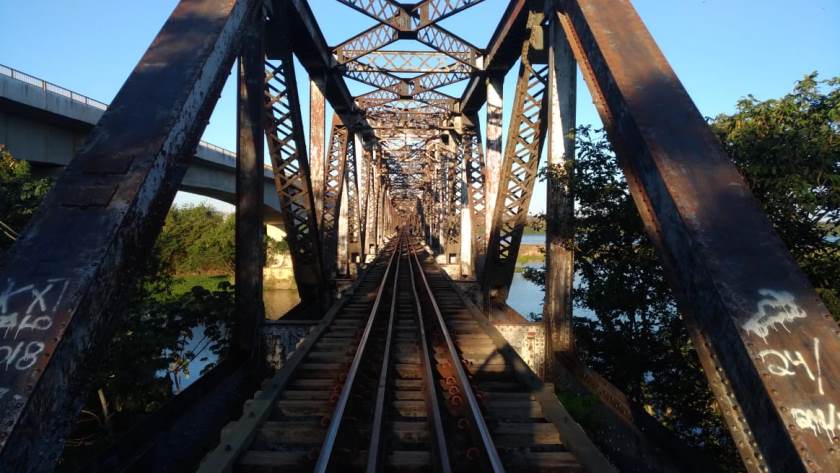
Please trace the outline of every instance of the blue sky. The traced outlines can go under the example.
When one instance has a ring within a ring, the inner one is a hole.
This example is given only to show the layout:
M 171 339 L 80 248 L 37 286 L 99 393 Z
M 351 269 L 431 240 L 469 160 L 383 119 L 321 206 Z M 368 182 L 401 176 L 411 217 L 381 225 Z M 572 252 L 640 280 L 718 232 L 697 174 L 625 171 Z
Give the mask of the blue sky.
M 732 112 L 738 99 L 750 93 L 761 99 L 778 97 L 791 89 L 795 81 L 811 71 L 818 71 L 823 78 L 840 75 L 840 0 L 811 0 L 804 2 L 773 0 L 633 0 L 637 10 L 702 113 L 708 116 Z M 118 1 L 71 0 L 0 0 L 0 23 L 3 33 L 0 42 L 0 63 L 105 102 L 110 102 L 176 4 L 176 0 Z M 487 0 L 467 12 L 444 23 L 450 29 L 480 47 L 485 46 L 507 2 L 503 0 Z M 329 43 L 335 44 L 370 25 L 373 21 L 331 0 L 310 0 Z M 231 149 L 235 146 L 234 92 L 229 81 L 204 136 L 207 141 Z M 601 126 L 584 83 L 580 79 L 578 95 L 578 123 Z M 531 206 L 532 211 L 543 210 L 545 202 L 544 187 L 538 184 Z M 512 72 L 506 82 L 506 120 L 515 84 Z M 303 73 L 298 71 L 301 97 L 308 97 L 308 86 Z M 364 92 L 365 88 L 352 83 L 351 90 L 355 93 Z M 178 201 L 197 201 L 195 197 L 179 196 Z

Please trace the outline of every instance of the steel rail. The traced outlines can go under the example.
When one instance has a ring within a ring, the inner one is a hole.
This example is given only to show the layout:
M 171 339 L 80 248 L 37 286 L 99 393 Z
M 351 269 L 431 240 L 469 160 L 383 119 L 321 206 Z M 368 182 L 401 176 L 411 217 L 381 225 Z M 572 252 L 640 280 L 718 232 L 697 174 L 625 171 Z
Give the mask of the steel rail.
M 481 441 L 490 466 L 493 472 L 501 473 L 505 470 L 488 428 L 485 422 L 476 398 L 463 367 L 455 345 L 449 332 L 435 298 L 413 246 L 410 246 L 410 253 L 417 265 L 419 275 L 430 301 L 435 314 L 435 318 L 445 340 L 452 364 L 462 388 L 463 394 L 467 401 L 475 430 L 476 430 Z
M 318 473 L 327 473 L 332 454 L 354 382 L 361 366 L 361 361 L 365 352 L 370 336 L 381 302 L 383 293 L 396 256 L 402 242 L 402 234 L 397 243 L 397 247 L 390 257 L 382 282 L 378 288 L 376 297 L 360 341 L 359 345 L 332 415 L 331 420 L 314 469 Z
M 416 287 L 416 283 L 411 262 L 411 256 L 408 257 L 409 265 L 410 284 L 415 304 L 415 313 L 417 317 L 421 343 L 422 359 L 426 381 L 424 390 L 428 417 L 433 426 L 434 443 L 440 467 L 440 473 L 448 473 L 452 471 L 443 423 L 441 416 L 441 408 L 437 394 L 437 388 L 432 369 L 429 344 L 427 339 L 425 326 L 422 315 L 422 307 Z
M 370 473 L 375 473 L 379 471 L 380 452 L 385 403 L 387 390 L 388 374 L 391 358 L 390 354 L 399 283 L 400 262 L 405 244 L 404 237 L 400 235 L 400 240 L 394 254 L 399 254 L 396 265 L 386 337 L 384 352 L 378 383 L 371 437 L 368 450 L 368 457 L 366 471 Z

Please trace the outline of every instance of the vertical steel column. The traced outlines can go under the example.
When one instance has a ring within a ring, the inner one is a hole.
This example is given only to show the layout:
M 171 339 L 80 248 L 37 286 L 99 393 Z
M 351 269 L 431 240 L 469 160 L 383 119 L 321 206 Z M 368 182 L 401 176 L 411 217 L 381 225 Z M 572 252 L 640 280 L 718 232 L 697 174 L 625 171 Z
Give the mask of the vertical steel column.
M 501 174 L 503 144 L 502 140 L 503 114 L 503 94 L 504 74 L 490 75 L 487 79 L 486 124 L 487 128 L 485 162 L 485 195 L 487 211 L 485 215 L 485 241 L 489 242 L 493 221 L 493 212 L 496 207 L 496 200 L 498 193 Z
M 380 188 L 378 206 L 378 235 L 380 247 L 384 245 L 386 238 L 389 233 L 386 217 L 386 205 L 388 189 L 385 176 L 381 173 L 385 172 L 381 170 L 380 179 Z
M 344 277 L 349 275 L 348 255 L 349 249 L 349 225 L 351 209 L 348 203 L 348 186 L 343 186 L 341 191 L 339 215 L 337 230 L 337 254 L 336 275 Z
M 377 217 L 377 199 L 379 188 L 377 165 L 379 150 L 377 145 L 373 144 L 369 151 L 366 174 L 367 178 L 365 197 L 366 214 L 365 219 L 366 224 L 365 237 L 366 253 L 371 261 L 373 256 L 377 254 L 378 245 L 376 219 Z
M 545 136 L 546 88 L 548 71 L 546 50 L 543 43 L 542 12 L 530 12 L 528 19 L 530 37 L 523 42 L 519 75 L 516 88 L 516 93 L 501 172 L 501 177 L 493 215 L 493 224 L 488 241 L 488 250 L 482 282 L 483 292 L 487 301 L 500 303 L 506 300 L 515 269 L 516 260 L 523 231 L 527 221 L 527 213 L 537 176 L 540 157 Z
M 435 163 L 437 171 L 436 176 L 438 184 L 437 203 L 438 242 L 439 250 L 444 255 L 444 259 L 449 258 L 446 254 L 447 230 L 447 220 L 449 199 L 448 196 L 447 163 L 444 155 L 440 153 L 439 146 L 435 145 L 434 150 Z
M 371 145 L 368 143 L 362 143 L 360 140 L 357 144 L 357 149 L 362 153 L 358 162 L 359 191 L 360 205 L 359 213 L 360 215 L 360 222 L 359 226 L 360 234 L 360 245 L 361 249 L 360 262 L 365 263 L 367 258 L 368 220 L 368 208 L 370 189 L 370 179 L 368 173 L 370 168 L 371 150 Z
M 374 195 L 372 223 L 373 227 L 373 238 L 371 243 L 376 251 L 381 247 L 381 226 L 380 222 L 381 216 L 381 202 L 382 184 L 380 172 L 379 159 L 378 157 L 373 168 Z
M 576 103 L 576 66 L 575 59 L 561 26 L 556 18 L 550 18 L 548 44 L 549 64 L 548 87 L 548 145 L 547 154 L 548 166 L 546 208 L 546 259 L 544 319 L 546 338 L 545 355 L 546 367 L 546 378 L 551 379 L 555 372 L 556 355 L 573 353 L 574 343 L 572 328 L 572 303 L 574 228 L 574 197 L 571 182 L 572 172 L 571 165 L 574 159 L 574 138 Z
M 460 183 L 459 208 L 460 206 L 460 249 L 459 253 L 460 267 L 460 271 L 462 276 L 474 277 L 475 266 L 472 229 L 472 215 L 469 197 L 470 193 L 469 188 L 469 169 L 467 164 L 469 161 L 467 154 L 469 150 L 463 146 L 463 141 L 458 146 L 456 153 L 460 164 L 458 173 L 456 178 Z
M 426 184 L 424 185 L 422 197 L 422 215 L 421 222 L 424 239 L 425 244 L 431 249 L 434 245 L 432 240 L 434 219 L 433 218 L 434 212 L 433 197 L 433 193 L 432 189 L 433 183 L 429 178 L 430 173 L 428 167 L 423 171 L 426 175 Z
M 480 127 L 477 115 L 469 118 L 473 125 L 467 129 L 463 139 L 465 161 L 467 200 L 471 214 L 472 256 L 474 263 L 474 275 L 480 275 L 483 270 L 486 253 L 486 223 L 485 216 L 487 212 L 485 186 L 485 171 L 484 158 L 482 150 Z
M 264 118 L 268 148 L 274 174 L 275 188 L 278 194 L 286 237 L 290 250 L 296 282 L 301 299 L 307 302 L 321 302 L 325 286 L 325 278 L 322 269 L 322 252 L 318 222 L 316 216 L 310 169 L 308 160 L 295 72 L 288 38 L 280 35 L 274 48 L 276 57 L 267 58 L 266 71 Z M 273 30 L 286 32 L 287 15 L 275 14 L 270 25 Z
M 263 36 L 264 20 L 257 16 L 254 24 L 250 25 L 243 39 L 243 46 L 239 57 L 237 84 L 237 137 L 235 239 L 235 298 L 237 317 L 232 347 L 235 356 L 246 356 L 255 352 L 259 349 L 257 330 L 264 316 L 263 297 L 263 287 L 264 229 L 262 212 L 264 171 L 262 109 L 264 89 L 264 49 Z
M 447 195 L 445 242 L 446 264 L 459 264 L 461 245 L 461 222 L 463 194 L 462 177 L 462 156 L 457 151 L 453 152 L 447 148 L 443 148 L 442 156 L 446 173 Z
M 324 272 L 327 277 L 334 278 L 338 267 L 339 235 L 339 218 L 341 210 L 342 197 L 346 160 L 346 153 L 349 133 L 338 115 L 334 114 L 332 120 L 332 124 L 325 171 L 324 205 L 321 224 L 324 253 Z
M 361 263 L 361 227 L 357 164 L 356 141 L 356 135 L 351 133 L 348 138 L 345 162 L 345 174 L 347 202 L 347 262 L 349 270 L 349 274 L 354 274 L 358 264 Z
M 309 81 L 310 103 L 309 111 L 310 115 L 309 131 L 310 141 L 310 161 L 311 179 L 314 199 L 316 220 L 320 222 L 322 217 L 324 184 L 325 139 L 326 127 L 325 116 L 326 112 L 324 92 L 325 82 L 324 77 L 311 76 Z
M 655 243 L 706 374 L 749 471 L 793 472 L 840 472 L 840 440 L 837 436 L 840 391 L 840 329 L 784 245 L 744 181 L 688 95 L 630 3 L 605 0 L 571 0 L 563 3 L 566 13 L 559 17 L 623 168 L 633 196 L 650 238 Z

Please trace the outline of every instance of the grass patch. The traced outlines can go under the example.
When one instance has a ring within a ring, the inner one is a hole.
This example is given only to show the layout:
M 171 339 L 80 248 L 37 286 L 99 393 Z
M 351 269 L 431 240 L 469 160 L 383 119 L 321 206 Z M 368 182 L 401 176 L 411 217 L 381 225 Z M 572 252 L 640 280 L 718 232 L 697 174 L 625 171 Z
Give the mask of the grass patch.
M 225 281 L 233 283 L 231 275 L 178 275 L 173 278 L 172 293 L 173 296 L 179 296 L 190 292 L 194 286 L 200 286 L 210 291 L 218 290 L 218 284 Z
M 540 254 L 538 255 L 520 255 L 517 257 L 516 264 L 517 266 L 521 266 L 526 264 L 535 263 L 544 263 L 545 259 L 545 254 Z

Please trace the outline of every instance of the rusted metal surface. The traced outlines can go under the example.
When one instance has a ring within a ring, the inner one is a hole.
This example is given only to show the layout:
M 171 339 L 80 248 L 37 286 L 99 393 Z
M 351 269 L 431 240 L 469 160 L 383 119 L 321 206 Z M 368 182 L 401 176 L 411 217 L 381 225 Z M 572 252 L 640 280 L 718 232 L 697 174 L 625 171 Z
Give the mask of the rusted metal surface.
M 501 305 L 510 286 L 544 140 L 548 136 L 547 259 L 545 322 L 547 371 L 572 393 L 597 396 L 590 433 L 608 458 L 624 471 L 713 471 L 605 380 L 575 361 L 571 328 L 573 192 L 562 165 L 572 159 L 576 57 L 618 154 L 648 233 L 657 245 L 709 382 L 749 471 L 840 471 L 836 407 L 840 401 L 840 331 L 782 244 L 627 0 L 511 0 L 485 52 L 441 26 L 441 22 L 483 0 L 339 0 L 377 23 L 333 48 L 328 46 L 306 0 L 183 0 L 6 260 L 0 288 L 0 360 L 0 471 L 49 471 L 85 392 L 83 374 L 110 335 L 130 283 L 150 248 L 236 54 L 240 53 L 238 117 L 237 214 L 237 355 L 254 350 L 261 309 L 262 224 L 260 215 L 263 130 L 266 136 L 299 291 L 305 302 L 323 301 L 327 280 L 354 274 L 367 253 L 374 254 L 401 226 L 403 243 L 414 234 L 444 255 L 440 260 L 457 277 L 480 274 L 486 298 Z M 543 469 L 545 457 L 573 468 L 613 469 L 553 395 L 470 302 L 456 296 L 430 258 L 395 271 L 389 333 L 407 321 L 396 305 L 416 301 L 420 326 L 431 330 L 423 364 L 427 378 L 423 413 L 436 421 L 428 450 L 443 471 L 464 443 L 478 446 L 477 469 Z M 247 409 L 205 469 L 264 463 L 259 429 L 272 410 L 315 406 L 277 399 L 298 370 L 345 369 L 342 352 L 315 350 L 315 339 L 355 323 L 356 311 L 336 306 Z M 495 451 L 494 403 L 512 393 L 480 388 L 485 371 L 517 384 L 526 399 L 505 406 L 549 421 L 522 433 L 530 443 Z M 201 415 L 194 409 L 165 434 L 143 465 L 187 465 L 208 434 L 191 434 L 188 425 Z M 368 468 L 374 471 L 385 458 L 388 392 L 381 381 Z M 502 157 L 502 86 L 505 74 L 518 59 L 521 63 L 506 150 Z M 310 157 L 306 149 L 292 52 L 310 73 Z M 188 462 L 164 459 L 161 445 L 169 445 L 184 431 L 191 442 Z M 230 411 L 231 388 L 202 404 L 222 407 L 204 423 L 214 429 Z M 341 412 L 323 411 L 332 434 L 321 454 L 330 465 L 330 440 L 337 446 Z M 270 460 L 315 466 L 315 458 L 283 452 Z M 353 98 L 344 77 L 374 86 L 372 91 Z M 487 101 L 486 154 L 476 112 Z M 325 101 L 335 112 L 325 157 Z M 418 51 L 382 49 L 399 40 L 421 43 Z M 446 94 L 443 87 L 469 80 L 461 99 Z M 397 297 L 399 279 L 411 280 L 414 298 Z M 446 427 L 457 420 L 467 420 L 468 440 Z M 337 378 L 345 405 L 355 404 L 343 379 Z M 390 344 L 386 344 L 381 379 L 388 381 Z M 353 304 L 370 308 L 374 298 L 358 293 Z M 247 386 L 246 369 L 231 383 Z M 294 396 L 316 395 L 319 402 L 325 393 L 303 390 Z M 387 273 L 380 257 L 370 268 Z M 357 282 L 373 284 L 366 271 Z M 265 19 L 265 46 L 259 37 Z M 336 358 L 337 367 L 319 363 Z
M 347 155 L 348 141 L 352 139 L 349 132 L 339 116 L 334 114 L 332 120 L 331 132 L 327 151 L 324 181 L 324 206 L 322 212 L 321 228 L 324 253 L 324 273 L 331 278 L 336 276 L 339 265 L 338 257 L 339 251 L 339 220 L 341 209 L 341 203 L 344 181 L 346 172 L 345 168 Z
M 364 251 L 368 258 L 370 258 L 377 253 L 378 247 L 376 222 L 378 182 L 377 157 L 380 152 L 378 148 L 378 144 L 372 144 L 370 150 L 366 152 L 369 159 L 366 159 L 365 172 L 367 176 L 366 181 L 364 197 L 365 203 L 364 221 L 365 227 Z
M 361 262 L 362 248 L 362 239 L 361 206 L 360 202 L 358 172 L 356 146 L 357 142 L 356 137 L 351 135 L 348 139 L 345 162 L 345 177 L 348 207 L 347 209 L 348 227 L 347 233 L 348 243 L 347 256 L 351 271 L 355 271 L 355 267 Z
M 755 199 L 703 119 L 629 2 L 602 0 L 565 1 L 565 16 L 560 16 L 623 168 L 648 233 L 658 248 L 681 310 L 727 420 L 744 419 L 743 424 L 729 424 L 739 442 L 747 442 L 740 429 L 747 427 L 755 444 L 738 444 L 746 465 L 753 471 L 840 471 L 840 456 L 834 429 L 838 420 L 835 406 L 840 402 L 840 330 L 773 229 Z
M 482 274 L 486 252 L 486 223 L 485 216 L 487 212 L 485 188 L 485 167 L 480 128 L 477 116 L 473 116 L 472 121 L 473 125 L 467 128 L 462 139 L 462 143 L 465 162 L 467 200 L 469 205 L 471 220 L 472 255 L 474 263 L 474 274 Z
M 169 206 L 236 55 L 244 26 L 258 1 L 184 0 L 178 5 L 83 146 L 42 204 L 40 210 L 7 255 L 0 293 L 0 317 L 5 328 L 0 343 L 5 368 L 0 375 L 0 471 L 51 471 L 61 452 L 64 438 L 86 395 L 85 372 L 96 362 L 111 334 L 134 276 L 142 267 L 160 229 Z
M 323 205 L 325 149 L 325 135 L 326 131 L 325 110 L 325 100 L 323 91 L 325 84 L 324 78 L 310 77 L 310 100 L 309 107 L 310 117 L 309 124 L 310 130 L 309 135 L 310 155 L 309 160 L 316 221 L 320 222 Z
M 259 349 L 257 329 L 264 316 L 263 293 L 264 228 L 262 215 L 264 163 L 263 149 L 264 145 L 263 113 L 264 73 L 263 20 L 257 17 L 248 28 L 243 38 L 243 46 L 238 60 L 237 90 L 237 174 L 236 183 L 237 197 L 235 215 L 235 296 L 237 314 L 233 352 L 241 356 L 257 353 Z
M 357 132 L 362 133 L 366 141 L 370 136 L 370 128 L 364 116 L 355 105 L 354 100 L 341 74 L 333 70 L 335 60 L 332 54 L 332 50 L 328 45 L 312 12 L 307 0 L 289 0 L 285 2 L 278 0 L 272 0 L 276 11 L 285 11 L 288 19 L 287 27 L 284 31 L 291 40 L 294 53 L 309 74 L 315 76 L 323 75 L 325 82 L 324 95 L 333 110 L 340 115 L 347 125 Z M 267 52 L 270 59 L 274 56 L 270 41 Z
M 319 223 L 316 219 L 314 196 L 312 189 L 311 174 L 307 157 L 297 84 L 290 45 L 287 37 L 283 35 L 288 25 L 285 10 L 275 8 L 274 13 L 267 23 L 267 41 L 270 41 L 274 59 L 266 59 L 264 121 L 277 193 L 280 202 L 284 228 L 293 261 L 295 278 L 301 299 L 308 302 L 321 300 L 326 284 L 321 261 L 323 255 L 320 240 Z M 320 315 L 313 310 L 313 316 Z
M 465 208 L 464 204 L 465 190 L 463 175 L 463 154 L 444 146 L 439 145 L 440 157 L 444 172 L 445 206 L 443 210 L 445 216 L 444 239 L 444 253 L 447 259 L 447 264 L 455 264 L 459 263 L 461 247 L 461 216 Z
M 546 247 L 544 321 L 546 332 L 546 373 L 549 381 L 553 375 L 557 354 L 570 354 L 574 349 L 574 340 L 572 330 L 572 293 L 574 264 L 574 197 L 571 182 L 572 169 L 570 165 L 574 161 L 575 153 L 574 142 L 577 68 L 572 51 L 555 15 L 551 15 L 548 40 L 549 68 L 548 80 L 547 149 L 548 167 L 546 201 Z
M 373 160 L 372 153 L 373 143 L 364 144 L 358 139 L 357 146 L 360 152 L 358 163 L 359 193 L 359 216 L 360 244 L 361 250 L 360 259 L 362 263 L 366 263 L 369 252 L 367 247 L 369 235 L 368 232 L 368 206 L 370 199 L 371 184 L 372 186 L 370 171 Z
M 485 214 L 485 241 L 489 242 L 501 175 L 502 155 L 503 99 L 503 89 L 504 75 L 495 75 L 488 78 L 486 84 L 487 105 L 486 110 L 486 126 L 487 130 L 485 148 L 485 197 L 487 210 Z
M 527 34 L 526 24 L 530 5 L 535 7 L 542 8 L 539 0 L 511 0 L 508 5 L 498 25 L 485 50 L 484 67 L 485 73 L 474 74 L 470 79 L 459 101 L 459 110 L 466 115 L 477 113 L 484 103 L 491 99 L 486 88 L 485 81 L 497 76 L 504 76 L 514 65 L 519 58 L 521 51 L 521 45 Z
M 533 11 L 529 13 L 528 25 L 531 35 L 523 42 L 515 97 L 504 156 L 500 172 L 500 179 L 494 208 L 489 210 L 494 214 L 488 242 L 487 256 L 482 281 L 483 290 L 489 302 L 502 302 L 506 300 L 515 269 L 517 256 L 538 171 L 538 167 L 545 138 L 545 121 L 547 113 L 546 87 L 548 78 L 547 52 L 544 44 L 542 20 L 543 13 Z

